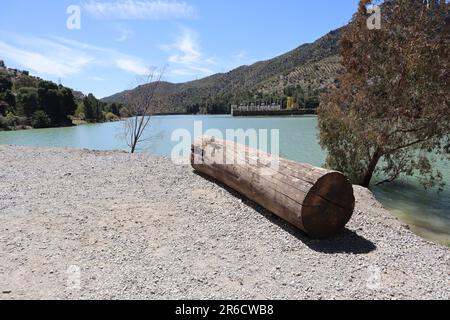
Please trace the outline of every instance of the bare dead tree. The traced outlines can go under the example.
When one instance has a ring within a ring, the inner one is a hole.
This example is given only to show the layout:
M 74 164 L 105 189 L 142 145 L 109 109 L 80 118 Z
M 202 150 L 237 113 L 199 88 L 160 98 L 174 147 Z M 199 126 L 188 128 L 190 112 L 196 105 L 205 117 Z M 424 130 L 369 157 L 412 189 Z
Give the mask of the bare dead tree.
M 124 136 L 127 144 L 130 149 L 130 153 L 135 153 L 139 144 L 145 141 L 144 134 L 151 121 L 152 111 L 155 104 L 155 97 L 161 83 L 161 80 L 164 74 L 164 68 L 160 73 L 155 69 L 147 74 L 142 82 L 140 81 L 142 84 L 132 91 L 129 92 L 127 98 L 128 104 L 127 106 L 129 114 L 129 118 L 124 121 Z

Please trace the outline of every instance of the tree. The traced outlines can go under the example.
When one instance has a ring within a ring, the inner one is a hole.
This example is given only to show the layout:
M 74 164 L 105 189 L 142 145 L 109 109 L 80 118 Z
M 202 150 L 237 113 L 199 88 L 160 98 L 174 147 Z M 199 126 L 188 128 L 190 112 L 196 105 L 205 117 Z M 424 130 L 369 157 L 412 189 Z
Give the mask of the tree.
M 71 122 L 68 116 L 73 115 L 76 109 L 76 105 L 72 90 L 63 86 L 59 86 L 52 82 L 48 81 L 39 81 L 38 88 L 39 106 L 51 119 L 53 124 L 58 125 L 70 125 Z
M 288 96 L 287 99 L 287 108 L 288 110 L 292 110 L 294 107 L 295 101 L 294 97 L 290 96 Z
M 90 94 L 83 99 L 83 104 L 85 120 L 89 122 L 95 122 L 99 121 L 103 119 L 103 115 L 101 107 L 100 102 L 93 94 Z
M 5 75 L 0 75 L 0 101 L 2 106 L 0 108 L 0 114 L 4 114 L 5 113 L 9 110 L 11 111 L 15 106 L 15 97 L 12 91 L 13 84 L 9 77 Z
M 151 116 L 151 112 L 154 106 L 156 93 L 158 92 L 164 72 L 164 70 L 157 76 L 156 70 L 154 70 L 146 77 L 145 84 L 137 88 L 137 93 L 126 100 L 131 102 L 127 105 L 127 110 L 130 117 L 124 123 L 124 137 L 127 144 L 130 149 L 130 153 L 135 153 L 138 145 L 146 139 L 143 136 L 145 131 L 150 124 Z
M 200 111 L 200 104 L 196 103 L 198 104 L 191 105 L 193 106 L 188 106 L 186 109 L 186 113 L 189 114 L 198 114 Z
M 7 91 L 7 90 L 11 90 L 13 85 L 12 81 L 8 77 L 4 75 L 0 75 L 0 93 Z
M 122 118 L 129 118 L 131 113 L 130 112 L 127 107 L 121 107 L 119 111 L 119 116 Z
M 36 88 L 24 88 L 19 89 L 17 96 L 16 100 L 17 100 L 16 104 L 17 114 L 22 116 L 29 117 L 35 112 L 39 109 L 39 101 L 38 92 Z
M 64 86 L 59 86 L 58 97 L 59 95 L 59 108 L 58 117 L 57 115 L 58 120 L 57 121 L 62 124 L 71 124 L 71 120 L 69 120 L 68 116 L 70 115 L 74 115 L 75 111 L 77 107 L 73 93 L 73 92 L 70 88 L 62 87 Z
M 50 81 L 40 81 L 38 85 L 38 90 L 39 104 L 44 111 L 53 119 L 53 115 L 59 106 L 58 91 L 58 86 L 54 83 Z
M 421 183 L 426 187 L 442 185 L 442 175 L 432 168 L 433 153 L 443 157 L 448 155 L 450 126 L 449 87 L 449 44 L 448 5 L 444 0 L 407 0 L 385 1 L 381 8 L 382 16 L 382 28 L 378 30 L 369 30 L 367 22 L 370 16 L 366 9 L 375 2 L 370 0 L 361 0 L 357 12 L 344 32 L 341 41 L 344 72 L 335 88 L 322 96 L 319 111 L 320 144 L 328 151 L 327 166 L 346 173 L 354 183 L 368 187 L 376 173 L 383 177 L 381 183 L 391 182 L 403 176 L 419 174 Z
M 117 116 L 120 116 L 120 108 L 118 104 L 114 103 L 113 102 L 110 106 L 110 112 Z
M 10 106 L 5 102 L 0 100 L 0 116 L 5 116 L 8 111 L 8 110 Z
M 29 76 L 25 75 L 21 75 L 14 80 L 13 88 L 14 86 L 14 91 L 18 91 L 22 88 L 37 88 L 38 86 L 38 81 L 36 78 Z
M 46 113 L 42 110 L 39 110 L 33 113 L 31 120 L 31 123 L 34 128 L 46 128 L 50 127 L 51 123 L 51 120 Z
M 0 94 L 0 99 L 10 106 L 10 108 L 14 108 L 16 105 L 16 97 L 11 90 L 6 90 L 5 92 L 1 93 Z
M 305 98 L 304 102 L 306 110 L 307 109 L 316 109 L 319 105 L 319 99 L 318 95 L 311 95 L 306 98 Z

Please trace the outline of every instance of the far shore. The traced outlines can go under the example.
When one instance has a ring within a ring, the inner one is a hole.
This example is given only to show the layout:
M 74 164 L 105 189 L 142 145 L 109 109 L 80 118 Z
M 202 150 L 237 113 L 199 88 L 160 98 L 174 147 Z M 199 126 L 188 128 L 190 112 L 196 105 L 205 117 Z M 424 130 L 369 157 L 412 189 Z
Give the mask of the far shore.
M 321 241 L 314 240 L 236 193 L 198 175 L 188 166 L 176 166 L 169 159 L 141 154 L 133 155 L 118 151 L 105 152 L 57 148 L 35 148 L 0 145 L 0 257 L 0 299 L 276 299 L 450 299 L 450 250 L 422 239 L 415 235 L 383 208 L 367 189 L 354 186 L 357 203 L 353 218 L 343 232 L 333 239 Z
M 21 131 L 25 130 L 42 129 L 63 128 L 68 128 L 82 125 L 93 124 L 116 122 L 119 122 L 124 120 L 127 118 L 124 118 L 112 121 L 91 122 L 76 118 L 74 118 L 71 125 L 51 126 L 52 127 L 40 128 L 35 128 L 31 126 L 23 126 L 11 127 L 7 130 L 0 128 L 0 132 L 1 132 Z
M 0 128 L 0 132 L 6 132 L 39 129 L 65 128 L 84 125 L 95 124 L 109 123 L 114 122 L 118 122 L 126 120 L 128 118 L 120 118 L 116 120 L 109 121 L 91 122 L 82 119 L 76 118 L 72 118 L 72 125 L 59 126 L 55 126 L 46 128 L 34 128 L 31 126 L 25 126 L 23 125 L 15 127 L 12 127 L 7 130 Z M 314 117 L 317 115 L 311 114 L 283 114 L 281 113 L 277 114 L 275 113 L 273 114 L 255 113 L 253 114 L 239 114 L 234 116 L 235 118 L 243 117 L 247 118 L 252 117 L 260 118 L 275 117 Z M 155 117 L 174 116 L 231 116 L 233 115 L 227 114 L 200 114 L 178 113 L 157 113 L 150 115 Z

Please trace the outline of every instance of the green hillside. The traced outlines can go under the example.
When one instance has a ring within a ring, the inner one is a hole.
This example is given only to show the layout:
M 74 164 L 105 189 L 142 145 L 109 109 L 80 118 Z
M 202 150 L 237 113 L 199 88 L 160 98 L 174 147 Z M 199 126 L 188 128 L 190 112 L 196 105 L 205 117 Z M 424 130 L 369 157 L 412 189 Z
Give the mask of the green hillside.
M 233 104 L 267 102 L 281 102 L 289 96 L 295 96 L 299 107 L 304 107 L 312 99 L 316 101 L 319 93 L 335 80 L 341 69 L 338 51 L 338 42 L 341 30 L 335 30 L 311 44 L 305 44 L 290 52 L 269 60 L 258 62 L 250 66 L 242 66 L 227 73 L 216 74 L 203 79 L 179 84 L 164 82 L 159 85 L 157 95 L 152 112 L 159 113 L 184 113 L 188 111 L 197 112 L 219 113 Z M 129 91 L 125 91 L 103 99 L 106 102 L 127 103 L 156 84 L 148 84 Z

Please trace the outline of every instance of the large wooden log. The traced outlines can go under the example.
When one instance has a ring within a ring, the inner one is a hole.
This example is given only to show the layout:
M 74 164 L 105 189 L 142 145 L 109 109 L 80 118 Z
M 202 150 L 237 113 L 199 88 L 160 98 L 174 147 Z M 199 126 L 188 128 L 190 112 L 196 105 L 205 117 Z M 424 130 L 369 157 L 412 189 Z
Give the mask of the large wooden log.
M 355 205 L 355 200 L 352 185 L 345 176 L 341 173 L 294 162 L 285 159 L 273 157 L 269 154 L 243 145 L 210 137 L 202 136 L 193 143 L 191 161 L 194 169 L 221 182 L 245 196 L 303 231 L 313 238 L 328 238 L 333 236 L 343 229 L 351 218 Z

